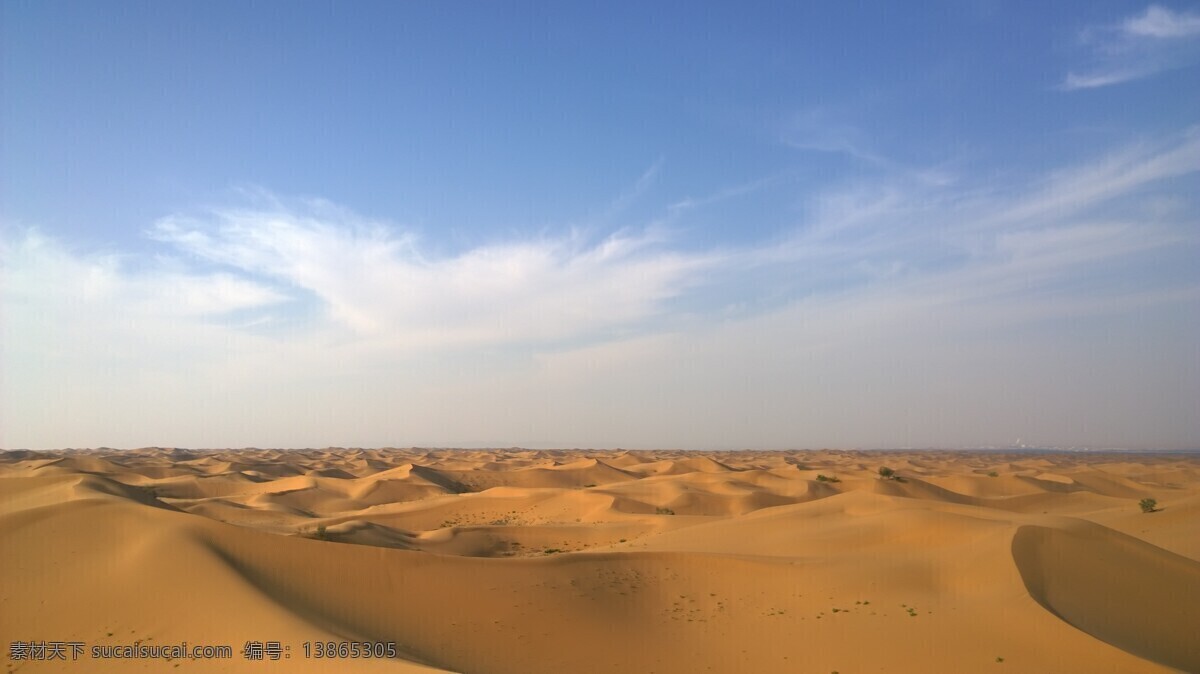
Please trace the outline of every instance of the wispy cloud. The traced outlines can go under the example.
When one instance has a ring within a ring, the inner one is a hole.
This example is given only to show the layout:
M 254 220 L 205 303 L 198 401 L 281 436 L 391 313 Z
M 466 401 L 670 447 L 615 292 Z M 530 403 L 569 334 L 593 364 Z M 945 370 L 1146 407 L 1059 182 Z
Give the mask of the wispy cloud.
M 712 193 L 698 197 L 686 197 L 668 205 L 666 209 L 667 217 L 663 220 L 673 220 L 687 212 L 700 209 L 732 199 L 752 194 L 764 189 L 782 184 L 788 180 L 788 176 L 784 174 L 778 174 L 719 189 Z
M 837 113 L 827 108 L 810 108 L 793 115 L 785 121 L 780 132 L 782 143 L 795 149 L 827 153 L 842 154 L 867 164 L 882 167 L 890 166 L 892 162 L 871 149 L 862 130 L 842 119 L 843 115 Z
M 863 129 L 846 120 L 853 114 L 843 111 L 836 111 L 827 107 L 812 107 L 787 117 L 778 127 L 779 143 L 797 150 L 842 156 L 851 160 L 859 170 L 865 167 L 869 171 L 892 178 L 901 177 L 906 181 L 924 186 L 945 187 L 955 182 L 956 176 L 945 166 L 915 166 L 888 155 L 877 148 Z
M 1166 70 L 1193 65 L 1200 56 L 1200 14 L 1188 11 L 1177 11 L 1158 5 L 1151 5 L 1144 12 L 1127 18 L 1113 25 L 1089 27 L 1081 33 L 1081 41 L 1090 50 L 1091 66 L 1079 72 L 1069 72 L 1060 86 L 1067 91 L 1104 87 L 1147 77 Z
M 1018 222 L 1052 217 L 1062 219 L 1123 195 L 1146 184 L 1197 172 L 1200 168 L 1200 125 L 1156 142 L 1141 142 L 1097 158 L 1085 165 L 1058 170 L 1043 178 L 1021 198 L 996 214 L 999 219 Z
M 631 187 L 616 198 L 610 206 L 608 213 L 610 216 L 619 214 L 644 195 L 653 187 L 661 172 L 665 161 L 664 157 L 659 157 L 643 172 Z

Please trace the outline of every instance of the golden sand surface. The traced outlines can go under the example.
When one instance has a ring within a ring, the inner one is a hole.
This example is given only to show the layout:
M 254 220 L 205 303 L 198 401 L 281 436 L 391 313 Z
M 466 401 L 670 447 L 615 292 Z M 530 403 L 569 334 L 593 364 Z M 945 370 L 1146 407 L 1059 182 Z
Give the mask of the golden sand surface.
M 591 451 L 364 449 L 199 451 L 151 449 L 0 452 L 0 632 L 7 652 L 14 641 L 107 644 L 229 644 L 235 655 L 228 660 L 171 659 L 40 661 L 5 659 L 6 671 L 458 672 L 508 674 L 551 672 L 1200 672 L 1200 458 L 1197 454 L 805 451 L 775 452 Z M 305 657 L 304 643 L 394 643 L 395 657 L 350 659 Z M 280 642 L 287 658 L 248 661 L 242 652 L 246 641 Z M 1142 498 L 1157 499 L 1158 512 L 1142 513 Z M 897 480 L 880 477 L 881 466 L 893 468 Z

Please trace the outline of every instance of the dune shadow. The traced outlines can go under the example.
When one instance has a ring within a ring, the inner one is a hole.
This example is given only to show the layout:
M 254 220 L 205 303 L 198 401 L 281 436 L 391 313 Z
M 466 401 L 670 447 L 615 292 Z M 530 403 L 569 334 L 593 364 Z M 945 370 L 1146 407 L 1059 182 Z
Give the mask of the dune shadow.
M 1039 604 L 1072 626 L 1131 654 L 1185 671 L 1200 672 L 1200 643 L 1195 630 L 1200 623 L 1200 563 L 1096 524 L 1084 521 L 1061 527 L 1026 525 L 1017 529 L 1012 542 L 1012 555 L 1027 590 Z

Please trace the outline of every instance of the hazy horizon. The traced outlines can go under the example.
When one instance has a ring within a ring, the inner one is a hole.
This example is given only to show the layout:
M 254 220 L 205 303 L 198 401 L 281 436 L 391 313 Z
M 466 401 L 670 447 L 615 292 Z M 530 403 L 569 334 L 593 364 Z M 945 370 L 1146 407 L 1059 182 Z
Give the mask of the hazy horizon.
M 431 453 L 448 452 L 475 452 L 479 451 L 520 453 L 535 452 L 570 453 L 575 452 L 663 454 L 667 453 L 681 453 L 703 455 L 721 455 L 766 453 L 797 454 L 806 453 L 814 455 L 829 453 L 902 455 L 916 453 L 931 453 L 996 455 L 1049 454 L 1179 455 L 1200 453 L 1200 448 L 1160 449 L 1156 448 L 1084 447 L 1040 447 L 1020 446 L 998 447 L 839 447 L 816 448 L 800 447 L 769 449 L 749 447 L 723 448 L 669 448 L 534 446 L 528 447 L 481 444 L 475 445 L 458 445 L 434 446 L 428 445 L 359 447 L 353 446 L 264 447 L 248 446 L 213 447 L 179 447 L 157 446 L 131 447 L 62 447 L 37 449 L 16 447 L 0 448 L 0 452 L 27 452 L 44 453 L 67 452 L 124 452 L 165 451 L 195 454 L 255 451 L 262 452 L 318 452 L 335 451 L 358 452 L 400 452 L 419 451 Z
M 777 5 L 290 5 L 4 2 L 0 142 L 0 447 L 475 447 L 685 449 L 1080 447 L 1175 450 L 1200 448 L 1200 69 L 1200 7 L 1195 3 L 1074 2 L 1041 7 L 980 3 L 850 8 Z

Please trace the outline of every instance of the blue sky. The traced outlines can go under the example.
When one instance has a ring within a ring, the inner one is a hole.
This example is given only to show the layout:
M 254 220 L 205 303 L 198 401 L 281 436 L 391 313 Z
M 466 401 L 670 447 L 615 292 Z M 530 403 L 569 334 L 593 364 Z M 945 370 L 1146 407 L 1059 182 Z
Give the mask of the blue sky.
M 1200 5 L 1193 3 L 978 3 L 895 5 L 560 3 L 3 3 L 0 190 L 3 315 L 0 447 L 176 446 L 471 445 L 675 447 L 972 446 L 1013 444 L 1200 447 L 1200 202 Z

